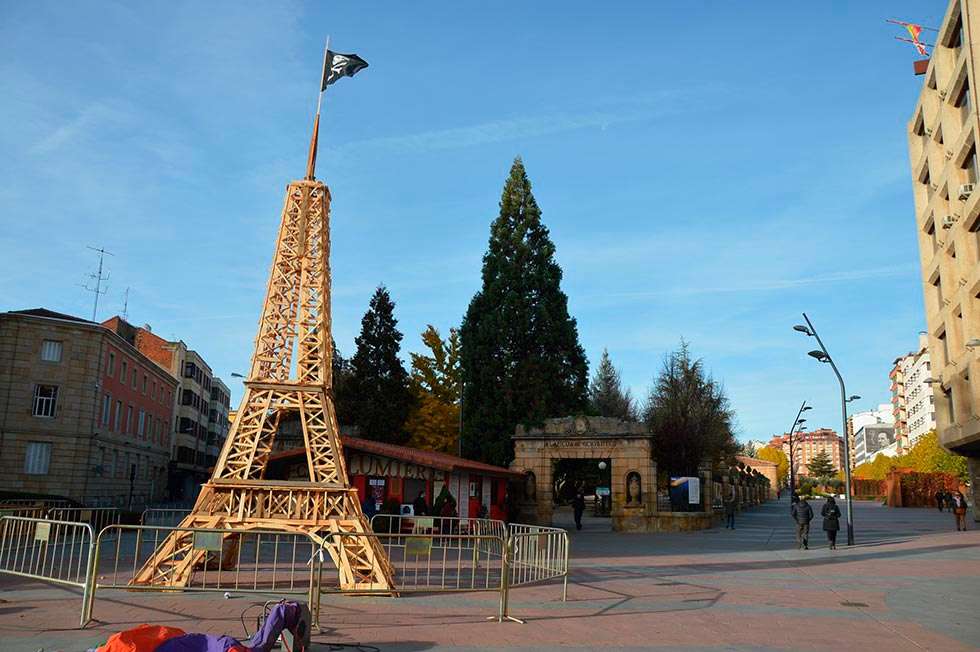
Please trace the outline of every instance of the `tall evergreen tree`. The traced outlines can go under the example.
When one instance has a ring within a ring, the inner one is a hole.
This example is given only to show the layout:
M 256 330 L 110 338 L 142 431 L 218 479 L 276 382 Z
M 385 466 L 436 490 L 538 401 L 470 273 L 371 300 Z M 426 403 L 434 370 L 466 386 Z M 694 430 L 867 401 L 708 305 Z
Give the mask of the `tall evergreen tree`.
M 559 287 L 563 272 L 554 260 L 555 249 L 536 203 L 521 158 L 515 160 L 503 190 L 499 216 L 492 224 L 488 249 L 483 259 L 482 288 L 471 300 L 461 328 L 463 383 L 463 455 L 505 466 L 513 459 L 512 435 L 517 424 L 541 424 L 545 418 L 583 412 L 587 406 L 587 359 L 579 343 L 576 322 L 568 313 L 566 296 Z
M 331 338 L 332 346 L 332 384 L 334 403 L 337 419 L 340 424 L 347 425 L 352 423 L 352 412 L 347 402 L 350 395 L 347 387 L 352 373 L 350 361 L 344 358 L 341 352 L 336 345 L 335 341 Z
M 635 422 L 638 417 L 635 403 L 629 389 L 622 390 L 620 374 L 612 363 L 607 349 L 604 349 L 601 358 L 589 387 L 589 406 L 591 411 L 599 416 L 614 417 Z
M 822 450 L 811 458 L 808 467 L 808 476 L 822 480 L 829 478 L 835 473 L 832 460 L 829 454 L 826 450 Z
M 379 285 L 362 320 L 360 335 L 355 340 L 357 350 L 351 361 L 351 374 L 345 384 L 341 402 L 349 409 L 351 422 L 359 427 L 361 436 L 371 439 L 401 444 L 407 441 L 405 422 L 413 405 L 413 397 L 409 386 L 408 375 L 398 356 L 403 335 L 397 329 L 397 321 L 394 316 L 394 305 L 386 288 Z
M 700 464 L 706 461 L 715 461 L 736 451 L 736 445 L 732 430 L 734 415 L 722 388 L 705 372 L 702 362 L 691 357 L 687 343 L 682 341 L 680 348 L 666 356 L 663 367 L 648 397 L 644 418 L 654 437 L 656 458 L 660 469 L 674 475 L 696 475 Z

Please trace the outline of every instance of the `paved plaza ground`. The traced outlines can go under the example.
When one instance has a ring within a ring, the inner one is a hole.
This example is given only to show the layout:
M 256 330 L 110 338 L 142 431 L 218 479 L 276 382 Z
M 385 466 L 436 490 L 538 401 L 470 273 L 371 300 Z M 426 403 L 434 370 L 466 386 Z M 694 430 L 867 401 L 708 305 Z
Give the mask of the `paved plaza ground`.
M 432 650 L 668 649 L 697 650 L 973 650 L 980 648 L 980 531 L 971 520 L 968 533 L 954 532 L 952 515 L 932 509 L 889 509 L 873 503 L 855 503 L 857 546 L 828 551 L 817 518 L 809 552 L 797 550 L 786 498 L 739 515 L 736 529 L 674 534 L 611 534 L 606 520 L 588 519 L 584 531 L 571 533 L 572 567 L 567 602 L 561 602 L 561 584 L 517 588 L 511 592 L 511 614 L 527 620 L 526 624 L 485 622 L 484 618 L 496 613 L 497 594 L 416 595 L 399 598 L 324 596 L 318 650 L 333 649 L 327 643 L 358 643 L 401 652 Z M 218 594 L 135 594 L 122 591 L 100 593 L 93 614 L 96 621 L 84 630 L 75 629 L 81 600 L 78 592 L 0 575 L 0 652 L 77 651 L 104 641 L 109 633 L 147 622 L 172 625 L 188 630 L 242 635 L 239 613 L 256 598 L 237 595 L 226 601 Z

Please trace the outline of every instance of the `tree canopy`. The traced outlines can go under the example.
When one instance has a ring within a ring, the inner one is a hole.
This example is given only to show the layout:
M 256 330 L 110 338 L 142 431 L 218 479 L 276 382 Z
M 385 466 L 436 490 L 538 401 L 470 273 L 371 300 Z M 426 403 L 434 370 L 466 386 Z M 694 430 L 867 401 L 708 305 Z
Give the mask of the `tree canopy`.
M 949 473 L 965 482 L 968 477 L 966 458 L 951 452 L 941 446 L 936 431 L 930 431 L 917 439 L 906 455 L 891 457 L 880 454 L 871 460 L 855 467 L 852 474 L 855 478 L 883 480 L 893 468 L 908 468 L 922 473 L 941 472 Z
M 394 316 L 394 304 L 385 286 L 379 286 L 372 297 L 367 311 L 362 319 L 360 335 L 355 339 L 357 350 L 350 363 L 351 372 L 343 386 L 339 402 L 349 411 L 350 421 L 359 427 L 361 435 L 367 438 L 401 444 L 407 441 L 408 435 L 404 426 L 413 404 L 413 396 L 408 385 L 408 375 L 399 358 L 400 344 L 403 337 L 397 328 L 397 321 Z
M 762 460 L 773 462 L 777 464 L 777 486 L 783 486 L 789 470 L 789 461 L 787 456 L 782 449 L 771 446 L 764 446 L 756 451 L 755 457 Z
M 587 405 L 587 360 L 578 340 L 577 322 L 568 313 L 567 298 L 560 286 L 562 271 L 554 259 L 555 247 L 544 224 L 521 158 L 515 159 L 502 192 L 499 215 L 492 224 L 488 248 L 483 258 L 482 287 L 471 300 L 460 330 L 463 385 L 463 451 L 466 456 L 504 466 L 513 459 L 512 435 L 517 424 L 540 425 L 545 418 L 585 412 Z
M 450 329 L 448 340 L 443 340 L 438 330 L 433 325 L 429 325 L 421 335 L 422 342 L 428 349 L 428 354 L 412 353 L 412 368 L 410 384 L 416 400 L 415 405 L 406 422 L 406 429 L 410 435 L 409 445 L 417 448 L 455 454 L 457 450 L 459 430 L 460 367 L 459 362 L 459 337 L 457 329 Z
M 638 417 L 636 405 L 629 389 L 623 389 L 619 372 L 612 363 L 608 350 L 604 349 L 599 363 L 591 380 L 589 388 L 589 407 L 591 412 L 599 416 L 614 417 L 630 421 L 637 421 Z
M 809 471 L 808 476 L 813 478 L 824 479 L 829 478 L 834 475 L 835 471 L 830 455 L 826 450 L 822 450 L 812 457 L 807 465 Z
M 660 467 L 672 475 L 696 475 L 700 464 L 705 461 L 717 462 L 721 457 L 733 454 L 736 448 L 732 430 L 733 415 L 723 389 L 704 370 L 702 361 L 691 358 L 688 344 L 682 341 L 680 348 L 665 357 L 663 367 L 650 392 L 645 410 L 644 419 L 653 434 L 655 456 Z

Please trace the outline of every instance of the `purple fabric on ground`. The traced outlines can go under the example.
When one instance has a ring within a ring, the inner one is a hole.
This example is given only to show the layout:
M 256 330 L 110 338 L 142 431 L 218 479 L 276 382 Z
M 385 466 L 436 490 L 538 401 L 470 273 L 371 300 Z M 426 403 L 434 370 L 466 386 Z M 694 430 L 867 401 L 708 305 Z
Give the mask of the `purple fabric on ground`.
M 211 635 L 194 633 L 169 639 L 157 647 L 154 652 L 248 652 L 246 647 L 236 639 L 226 635 Z
M 301 611 L 299 605 L 293 602 L 283 602 L 274 606 L 258 631 L 245 643 L 252 652 L 269 652 L 278 639 L 284 629 L 293 630 L 298 622 Z

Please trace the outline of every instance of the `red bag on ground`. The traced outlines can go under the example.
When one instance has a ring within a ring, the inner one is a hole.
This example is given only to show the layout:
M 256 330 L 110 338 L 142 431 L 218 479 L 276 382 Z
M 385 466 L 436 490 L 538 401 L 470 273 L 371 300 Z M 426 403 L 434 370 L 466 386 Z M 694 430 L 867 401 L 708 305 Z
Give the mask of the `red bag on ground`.
M 152 652 L 162 643 L 172 638 L 185 635 L 184 631 L 178 628 L 144 624 L 134 628 L 113 634 L 102 647 L 97 648 L 97 652 Z

